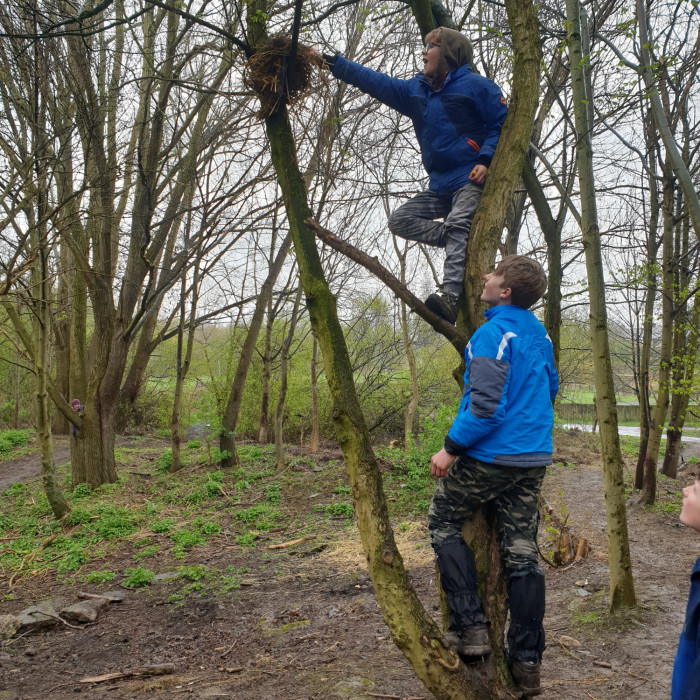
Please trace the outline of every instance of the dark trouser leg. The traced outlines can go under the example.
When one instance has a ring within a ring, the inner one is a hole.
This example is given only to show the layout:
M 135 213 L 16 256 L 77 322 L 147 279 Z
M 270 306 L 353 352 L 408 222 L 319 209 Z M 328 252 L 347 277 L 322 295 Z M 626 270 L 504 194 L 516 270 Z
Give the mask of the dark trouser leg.
M 390 215 L 388 222 L 389 229 L 395 235 L 407 240 L 419 242 L 438 247 L 445 247 L 446 243 L 443 231 L 443 222 L 434 220 L 448 216 L 451 208 L 451 200 L 449 196 L 439 195 L 431 190 L 419 193 L 402 205 Z
M 471 519 L 478 507 L 492 496 L 492 491 L 497 481 L 490 466 L 465 457 L 459 457 L 450 468 L 446 477 L 439 479 L 428 514 L 428 525 L 437 560 L 442 586 L 447 596 L 451 619 L 451 629 L 460 633 L 467 627 L 477 624 L 486 624 L 487 620 L 477 593 L 477 577 L 473 554 L 463 539 L 461 531 L 463 523 Z
M 508 581 L 508 592 L 511 621 L 507 637 L 510 657 L 514 660 L 540 663 L 545 646 L 545 637 L 542 623 L 545 609 L 545 582 L 543 573 L 539 571 L 533 571 L 525 574 L 511 576 Z
M 457 539 L 434 545 L 440 576 L 441 584 L 446 594 L 450 611 L 451 629 L 459 633 L 465 628 L 478 624 L 486 624 L 487 620 L 477 593 L 477 584 L 476 569 L 473 554 L 462 538 Z
M 469 183 L 455 192 L 452 197 L 452 207 L 444 222 L 442 231 L 446 253 L 443 278 L 443 291 L 457 296 L 461 294 L 463 287 L 467 253 L 468 237 L 473 217 L 481 198 L 483 190 L 479 186 Z
M 538 564 L 536 542 L 538 519 L 538 497 L 545 470 L 544 466 L 521 470 L 521 478 L 500 496 L 497 505 L 499 529 L 503 560 L 508 576 L 508 591 L 511 622 L 507 637 L 511 659 L 539 663 L 545 646 L 544 630 L 542 624 L 545 608 L 545 585 L 544 576 Z

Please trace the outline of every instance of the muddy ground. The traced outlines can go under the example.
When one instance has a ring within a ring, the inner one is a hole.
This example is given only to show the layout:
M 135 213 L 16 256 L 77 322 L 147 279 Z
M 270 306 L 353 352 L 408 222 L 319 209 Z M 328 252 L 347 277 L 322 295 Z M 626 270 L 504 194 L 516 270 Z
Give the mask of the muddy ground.
M 429 694 L 391 641 L 369 583 L 355 528 L 348 527 L 339 546 L 336 534 L 319 532 L 316 539 L 272 552 L 262 542 L 254 549 L 240 549 L 223 534 L 189 555 L 187 563 L 242 570 L 241 587 L 224 594 L 188 596 L 178 605 L 166 602 L 180 584 L 171 582 L 128 591 L 125 602 L 111 604 L 96 623 L 78 630 L 65 627 L 18 637 L 0 647 L 0 700 L 60 700 L 73 697 L 135 699 L 180 696 L 190 698 L 430 698 Z M 608 577 L 601 459 L 590 437 L 561 433 L 557 437 L 557 464 L 549 469 L 543 492 L 549 503 L 590 546 L 588 556 L 570 566 L 555 570 L 543 562 L 547 580 L 546 650 L 543 665 L 543 697 L 552 700 L 657 700 L 669 697 L 672 662 L 682 622 L 690 568 L 700 552 L 700 538 L 679 524 L 677 515 L 632 506 L 627 513 L 639 612 L 620 619 L 606 617 Z M 414 587 L 427 607 L 437 615 L 433 561 L 424 523 L 418 521 L 397 535 Z M 48 577 L 21 579 L 12 586 L 13 600 L 0 595 L 0 614 L 12 613 L 51 595 L 75 596 L 78 590 L 105 591 L 109 586 L 58 584 Z M 174 664 L 172 675 L 87 683 L 82 680 L 150 664 Z M 18 463 L 0 462 L 0 478 L 31 478 L 31 458 L 23 457 Z M 660 484 L 660 498 L 690 481 L 691 468 L 684 470 L 678 483 L 665 480 Z M 283 494 L 283 499 L 302 511 L 309 493 Z M 324 469 L 342 470 L 339 453 L 329 452 Z M 115 570 L 132 564 L 110 560 L 104 565 Z M 0 577 L 0 593 L 7 594 L 8 579 Z

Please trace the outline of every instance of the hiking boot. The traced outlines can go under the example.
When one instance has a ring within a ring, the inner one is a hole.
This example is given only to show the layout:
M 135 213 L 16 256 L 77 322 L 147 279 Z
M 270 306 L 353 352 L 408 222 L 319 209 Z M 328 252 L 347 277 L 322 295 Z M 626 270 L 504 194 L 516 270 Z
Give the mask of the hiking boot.
M 456 631 L 450 630 L 444 633 L 444 637 L 448 647 L 458 651 L 461 641 L 461 637 Z
M 541 664 L 536 662 L 518 661 L 513 661 L 511 665 L 511 672 L 517 687 L 524 697 L 536 696 L 541 694 L 540 679 L 540 672 Z
M 460 643 L 458 649 L 459 654 L 464 657 L 481 657 L 488 656 L 491 652 L 491 647 L 489 639 L 488 625 L 478 624 L 463 629 Z
M 434 313 L 450 323 L 455 324 L 457 316 L 458 306 L 458 297 L 450 293 L 444 292 L 439 294 L 435 293 L 431 294 L 425 301 L 426 306 Z

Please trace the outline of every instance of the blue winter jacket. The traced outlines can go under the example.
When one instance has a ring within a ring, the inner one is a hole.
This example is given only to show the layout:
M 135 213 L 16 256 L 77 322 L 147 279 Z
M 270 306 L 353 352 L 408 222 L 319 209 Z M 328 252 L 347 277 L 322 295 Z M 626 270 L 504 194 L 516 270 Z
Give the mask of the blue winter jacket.
M 506 102 L 499 87 L 489 79 L 472 72 L 470 65 L 464 65 L 448 73 L 442 86 L 434 91 L 422 73 L 408 80 L 395 79 L 337 55 L 331 68 L 334 76 L 357 87 L 364 92 L 411 119 L 420 145 L 423 164 L 429 176 L 429 188 L 439 194 L 450 194 L 469 182 L 469 175 L 476 164 L 490 165 L 507 111 Z
M 445 440 L 445 448 L 448 453 L 456 455 L 466 454 L 481 461 L 507 466 L 525 467 L 546 466 L 552 462 L 553 401 L 558 389 L 558 377 L 554 361 L 552 344 L 544 327 L 529 310 L 515 305 L 496 305 L 485 311 L 487 321 L 474 333 L 465 351 L 464 393 L 457 416 Z
M 698 558 L 692 570 L 691 577 L 691 585 L 686 612 L 685 624 L 680 639 L 674 663 L 672 678 L 671 696 L 672 700 L 700 700 L 700 558 Z

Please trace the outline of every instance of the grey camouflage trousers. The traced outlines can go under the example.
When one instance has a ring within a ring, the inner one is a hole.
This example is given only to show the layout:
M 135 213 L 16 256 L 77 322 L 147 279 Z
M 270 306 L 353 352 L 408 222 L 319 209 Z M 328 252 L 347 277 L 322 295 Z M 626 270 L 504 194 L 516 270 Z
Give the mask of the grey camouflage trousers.
M 446 249 L 446 257 L 443 270 L 443 291 L 459 296 L 462 292 L 465 269 L 468 236 L 474 214 L 480 201 L 483 189 L 479 186 L 469 183 L 450 195 L 440 195 L 430 190 L 419 193 L 392 213 L 388 222 L 389 229 L 396 235 L 407 240 L 415 241 Z M 444 219 L 443 223 L 434 219 Z
M 503 561 L 508 576 L 518 575 L 539 570 L 536 543 L 538 519 L 538 497 L 546 467 L 521 468 L 500 466 L 479 461 L 467 456 L 460 456 L 453 464 L 446 477 L 439 479 L 428 514 L 428 524 L 433 545 L 438 546 L 462 537 L 461 530 L 463 523 L 471 519 L 480 506 L 491 501 L 495 502 L 497 527 Z

